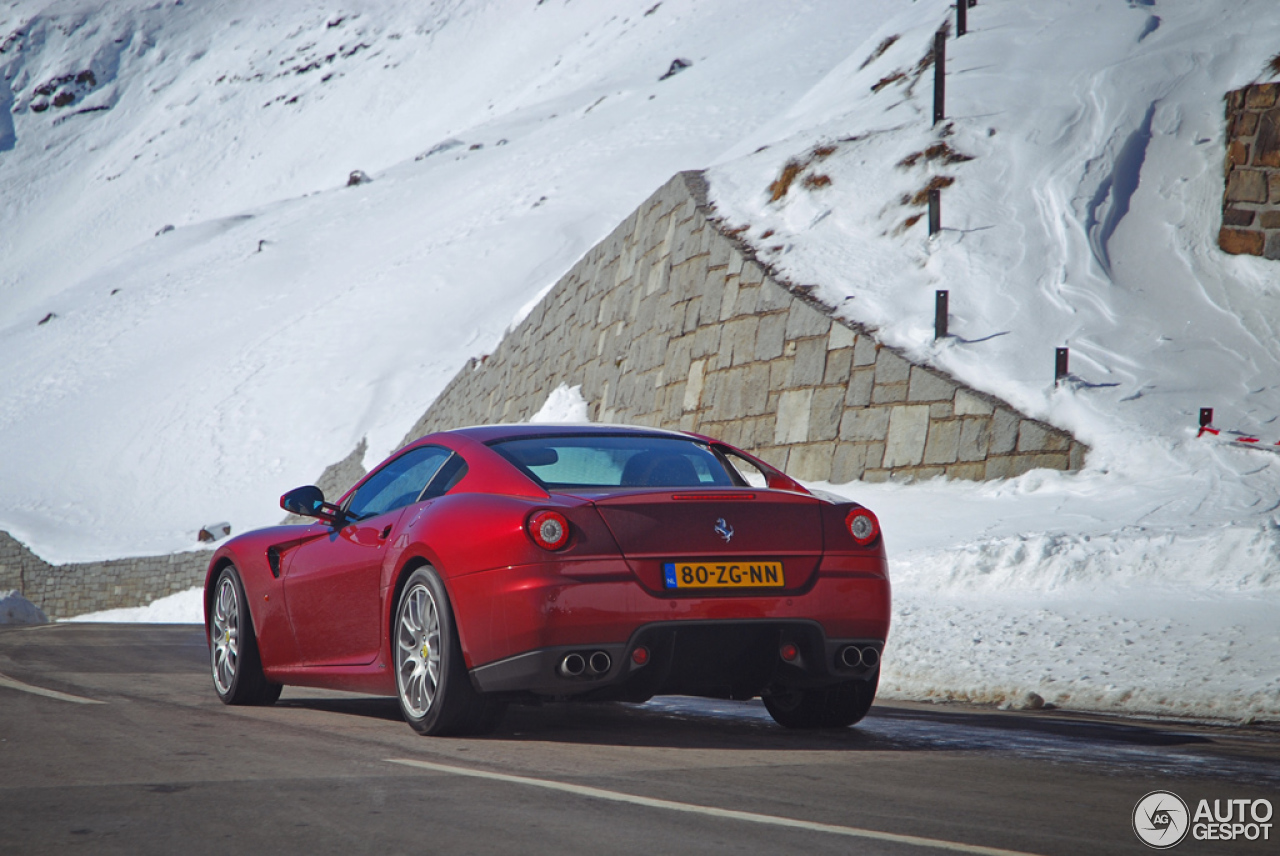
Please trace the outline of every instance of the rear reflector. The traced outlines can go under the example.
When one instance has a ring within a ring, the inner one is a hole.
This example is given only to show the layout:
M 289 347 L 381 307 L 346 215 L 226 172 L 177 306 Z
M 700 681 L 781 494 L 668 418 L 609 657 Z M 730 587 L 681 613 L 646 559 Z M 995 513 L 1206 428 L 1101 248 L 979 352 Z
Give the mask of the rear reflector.
M 780 657 L 787 662 L 793 662 L 797 657 L 799 652 L 797 646 L 791 643 L 784 643 L 780 648 Z
M 631 658 L 634 664 L 638 666 L 643 666 L 649 661 L 650 655 L 648 650 L 645 646 L 640 646 L 633 650 L 631 654 Z

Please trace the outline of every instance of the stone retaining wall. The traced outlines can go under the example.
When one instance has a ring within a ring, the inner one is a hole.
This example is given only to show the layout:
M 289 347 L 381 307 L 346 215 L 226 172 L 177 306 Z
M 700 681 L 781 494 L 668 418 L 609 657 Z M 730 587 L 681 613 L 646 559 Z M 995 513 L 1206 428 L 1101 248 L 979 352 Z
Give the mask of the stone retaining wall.
M 976 391 L 877 342 L 872 331 L 835 319 L 802 288 L 787 286 L 755 259 L 749 248 L 721 230 L 712 218 L 700 173 L 681 173 L 666 184 L 572 268 L 488 358 L 464 366 L 405 438 L 405 443 L 432 431 L 471 424 L 526 421 L 558 384 L 580 385 L 594 420 L 689 430 L 715 436 L 754 453 L 801 479 L 836 482 L 947 477 L 979 480 L 1012 477 L 1034 468 L 1079 469 L 1087 449 L 1063 430 L 1025 416 L 998 399 Z M 54 619 L 115 607 L 137 606 L 203 584 L 209 552 L 52 566 L 0 531 L 0 590 L 16 589 Z M 327 495 L 337 497 L 362 475 L 363 445 L 321 478 Z
M 1228 138 L 1222 227 L 1219 236 L 1219 246 L 1228 253 L 1260 255 L 1268 259 L 1280 260 L 1280 103 L 1280 83 L 1252 84 L 1228 94 L 1226 111 Z
M 801 479 L 838 482 L 922 479 L 940 475 L 977 480 L 1010 477 L 1038 467 L 1072 471 L 1082 466 L 1086 447 L 1058 428 L 1024 416 L 1000 400 L 968 388 L 940 371 L 913 363 L 896 350 L 877 343 L 871 331 L 836 320 L 802 288 L 788 288 L 712 220 L 702 175 L 690 172 L 676 175 L 571 269 L 492 354 L 463 368 L 404 439 L 408 442 L 429 432 L 471 424 L 526 421 L 558 384 L 581 385 L 593 420 L 682 429 L 714 436 L 752 452 Z
M 152 557 L 142 557 L 98 562 L 49 565 L 5 532 L 0 531 L 0 591 L 15 589 L 54 620 L 106 609 L 145 605 L 158 598 L 202 585 L 211 554 L 207 550 Z

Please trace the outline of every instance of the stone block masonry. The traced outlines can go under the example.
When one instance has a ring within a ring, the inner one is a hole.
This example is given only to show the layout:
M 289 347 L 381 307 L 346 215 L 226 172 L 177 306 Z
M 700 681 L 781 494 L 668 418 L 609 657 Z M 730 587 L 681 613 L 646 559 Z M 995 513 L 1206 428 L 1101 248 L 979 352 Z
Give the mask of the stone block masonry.
M 1227 142 L 1223 220 L 1219 235 L 1219 247 L 1227 253 L 1256 255 L 1280 261 L 1280 82 L 1247 86 L 1229 93 L 1226 100 Z
M 832 318 L 831 310 L 813 300 L 805 288 L 790 286 L 755 259 L 750 249 L 722 230 L 713 218 L 700 173 L 677 174 L 578 262 L 487 358 L 464 366 L 405 438 L 405 443 L 432 431 L 473 424 L 527 421 L 558 384 L 581 385 L 594 419 L 700 432 L 746 449 L 801 479 L 830 482 L 908 480 L 941 476 L 976 480 L 1012 477 L 1034 468 L 1079 469 L 1087 448 L 1060 429 L 1027 417 L 1002 401 L 979 392 L 876 341 L 872 331 Z M 0 531 L 0 590 L 16 589 L 54 620 L 109 608 L 137 606 L 202 584 L 210 552 L 52 566 Z M 348 458 L 329 467 L 319 481 L 327 496 L 337 497 L 362 476 L 363 443 Z
M 801 479 L 836 482 L 922 479 L 937 476 L 977 480 L 1012 477 L 1034 468 L 1079 469 L 1087 449 L 1067 432 L 1027 417 L 998 399 L 979 392 L 876 341 L 872 331 L 836 319 L 803 288 L 788 286 L 713 220 L 701 174 L 686 171 L 674 177 L 578 262 L 488 357 L 464 366 L 405 438 L 405 443 L 431 432 L 465 425 L 528 420 L 558 384 L 580 385 L 594 420 L 695 431 L 744 448 Z
M 156 599 L 202 585 L 211 554 L 204 551 L 86 563 L 49 565 L 5 532 L 0 531 L 0 591 L 16 590 L 41 609 L 52 620 L 108 609 L 146 605 Z

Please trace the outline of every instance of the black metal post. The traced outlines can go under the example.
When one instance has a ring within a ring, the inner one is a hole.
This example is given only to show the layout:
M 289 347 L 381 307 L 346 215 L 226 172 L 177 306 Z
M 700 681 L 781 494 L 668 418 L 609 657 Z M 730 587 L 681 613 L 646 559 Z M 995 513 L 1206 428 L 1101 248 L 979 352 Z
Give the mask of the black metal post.
M 1060 381 L 1068 376 L 1069 372 L 1068 368 L 1069 358 L 1069 349 L 1065 347 L 1056 348 L 1055 371 L 1055 388 Z
M 935 340 L 939 340 L 947 337 L 948 333 L 948 306 L 949 292 L 946 290 L 936 290 L 935 315 Z
M 1199 415 L 1199 424 L 1201 428 L 1204 428 L 1212 425 L 1214 412 L 1213 408 L 1200 408 Z
M 945 117 L 945 85 L 944 81 L 945 69 L 945 54 L 946 34 L 945 30 L 940 30 L 935 34 L 934 51 L 934 64 L 935 68 L 934 91 L 933 121 L 935 125 Z
M 928 233 L 931 237 L 941 231 L 940 194 L 940 189 L 930 189 L 928 195 Z
M 957 38 L 966 34 L 967 30 L 967 10 L 969 5 L 967 0 L 957 0 L 956 6 Z

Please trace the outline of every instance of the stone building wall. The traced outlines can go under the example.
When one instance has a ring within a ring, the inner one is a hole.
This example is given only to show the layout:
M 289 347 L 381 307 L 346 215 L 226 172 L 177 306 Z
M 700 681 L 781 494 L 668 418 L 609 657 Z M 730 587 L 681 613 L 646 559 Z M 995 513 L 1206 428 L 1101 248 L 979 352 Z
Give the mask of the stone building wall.
M 1280 83 L 1252 84 L 1228 94 L 1226 107 L 1227 131 L 1226 183 L 1223 208 L 1223 223 L 1219 236 L 1219 246 L 1228 253 L 1260 255 L 1268 259 L 1280 260 L 1280 89 Z
M 0 591 L 17 590 L 54 620 L 106 609 L 146 605 L 155 599 L 202 585 L 211 554 L 207 550 L 152 557 L 142 557 L 98 562 L 49 565 L 5 532 L 0 531 Z
M 407 442 L 431 431 L 482 423 L 527 421 L 558 384 L 581 385 L 593 420 L 688 430 L 713 436 L 752 452 L 800 479 L 838 482 L 922 479 L 940 475 L 977 480 L 1010 477 L 1038 467 L 1072 471 L 1082 466 L 1086 447 L 1062 430 L 1027 417 L 1001 401 L 967 387 L 939 371 L 913 363 L 895 350 L 876 342 L 871 331 L 832 319 L 829 309 L 812 301 L 803 288 L 788 289 L 712 219 L 701 174 L 681 173 L 668 182 L 570 270 L 530 314 L 507 335 L 492 355 L 464 366 L 406 437 Z

